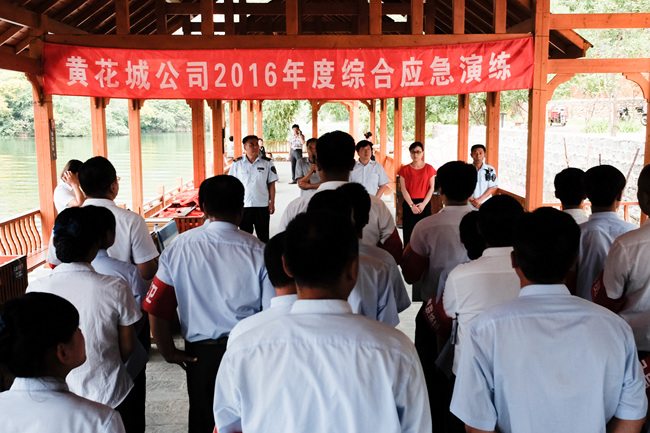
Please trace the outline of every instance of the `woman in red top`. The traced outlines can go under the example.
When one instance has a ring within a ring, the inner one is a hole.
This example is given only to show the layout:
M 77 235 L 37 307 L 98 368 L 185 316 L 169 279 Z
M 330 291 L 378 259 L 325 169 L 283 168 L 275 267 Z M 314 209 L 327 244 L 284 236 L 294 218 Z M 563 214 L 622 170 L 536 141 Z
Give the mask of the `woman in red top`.
M 402 216 L 403 239 L 405 248 L 409 242 L 412 231 L 417 222 L 432 214 L 428 205 L 433 194 L 436 171 L 431 165 L 424 162 L 424 148 L 422 143 L 418 142 L 414 142 L 409 148 L 412 160 L 410 164 L 402 166 L 398 172 L 400 183 L 400 187 L 404 200 L 402 204 L 403 211 Z

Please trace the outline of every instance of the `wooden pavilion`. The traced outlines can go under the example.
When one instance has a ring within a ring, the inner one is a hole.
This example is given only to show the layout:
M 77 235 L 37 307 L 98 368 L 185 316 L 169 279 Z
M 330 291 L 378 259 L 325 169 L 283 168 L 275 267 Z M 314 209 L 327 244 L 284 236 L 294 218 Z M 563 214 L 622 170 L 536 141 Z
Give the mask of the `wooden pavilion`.
M 557 86 L 577 73 L 620 73 L 640 86 L 647 103 L 650 96 L 650 85 L 646 75 L 650 70 L 650 58 L 632 59 L 583 59 L 591 44 L 574 32 L 575 28 L 650 28 L 650 13 L 632 14 L 550 14 L 550 0 L 254 0 L 106 0 L 0 0 L 0 68 L 22 72 L 27 75 L 33 86 L 39 189 L 44 238 L 48 238 L 56 214 L 51 195 L 57 183 L 55 141 L 52 136 L 53 120 L 52 97 L 43 91 L 43 68 L 41 59 L 44 42 L 93 47 L 181 50 L 215 48 L 223 49 L 350 48 L 412 47 L 498 41 L 532 36 L 534 41 L 534 72 L 529 104 L 525 206 L 529 210 L 542 205 L 546 105 Z M 343 101 L 350 110 L 351 132 L 356 129 L 359 104 L 365 104 L 373 114 L 378 103 L 380 108 L 379 135 L 381 149 L 378 156 L 392 178 L 401 164 L 401 121 L 402 99 L 395 98 L 395 151 L 392 159 L 387 153 L 387 100 Z M 134 211 L 142 211 L 142 171 L 139 111 L 145 101 L 133 98 L 128 105 Z M 206 177 L 204 100 L 187 100 L 192 109 L 194 182 L 199 183 Z M 500 92 L 489 92 L 486 103 L 488 163 L 498 168 Z M 110 100 L 104 97 L 90 97 L 93 154 L 107 156 L 105 109 Z M 208 100 L 214 132 L 224 126 L 224 104 L 228 103 L 235 144 L 241 141 L 241 101 Z M 469 95 L 461 93 L 458 97 L 458 159 L 466 160 L 468 153 L 469 116 Z M 247 102 L 248 133 L 261 133 L 262 118 L 261 99 Z M 416 97 L 415 140 L 425 141 L 425 97 Z M 216 133 L 212 141 L 215 175 L 223 171 L 223 135 Z M 328 101 L 312 99 L 313 135 L 317 134 L 318 108 Z M 645 163 L 650 162 L 650 130 L 646 129 Z M 375 116 L 371 116 L 370 131 L 377 130 Z M 235 146 L 235 154 L 241 154 L 240 146 Z

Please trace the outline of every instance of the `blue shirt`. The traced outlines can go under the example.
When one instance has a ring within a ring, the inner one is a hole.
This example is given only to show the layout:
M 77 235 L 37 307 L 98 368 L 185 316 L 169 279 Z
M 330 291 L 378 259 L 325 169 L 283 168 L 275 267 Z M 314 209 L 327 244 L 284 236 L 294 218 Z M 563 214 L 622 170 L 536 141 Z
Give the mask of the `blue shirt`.
M 604 432 L 606 423 L 613 417 L 628 420 L 637 420 L 645 417 L 647 407 L 644 379 L 630 327 L 618 316 L 600 306 L 571 295 L 565 285 L 531 285 L 523 287 L 518 298 L 490 309 L 478 316 L 470 326 L 469 339 L 463 348 L 450 409 L 463 422 L 474 428 L 490 431 L 496 428 L 502 433 L 521 432 L 585 433 Z
M 389 432 L 430 432 L 432 428 L 426 386 L 417 353 L 408 337 L 394 328 L 352 313 L 349 304 L 340 300 L 299 300 L 293 304 L 290 314 L 268 323 L 252 332 L 242 334 L 227 350 L 217 374 L 214 402 L 215 427 L 219 433 L 242 432 L 324 433 L 343 432 L 366 433 Z
M 576 295 L 588 300 L 592 300 L 591 295 L 591 289 L 595 280 L 603 269 L 607 255 L 615 239 L 621 235 L 638 227 L 619 218 L 615 212 L 598 212 L 591 215 L 586 223 L 580 224 L 581 233 L 579 254 L 579 258 L 577 268 L 577 276 Z
M 188 341 L 193 342 L 227 336 L 231 330 L 239 321 L 260 311 L 262 306 L 268 307 L 271 298 L 275 296 L 275 290 L 269 280 L 263 257 L 264 244 L 255 237 L 238 229 L 234 224 L 220 221 L 212 221 L 207 226 L 182 233 L 164 251 L 160 258 L 159 267 L 156 277 L 164 283 L 174 287 L 177 302 L 182 335 Z
M 379 187 L 389 183 L 389 180 L 383 166 L 375 161 L 370 160 L 365 166 L 361 162 L 357 161 L 350 175 L 349 181 L 362 184 L 369 194 L 376 195 Z
M 278 180 L 279 178 L 273 162 L 268 158 L 260 155 L 251 164 L 246 155 L 234 160 L 228 175 L 233 176 L 240 180 L 245 187 L 244 207 L 268 207 L 270 198 L 269 194 L 268 185 Z

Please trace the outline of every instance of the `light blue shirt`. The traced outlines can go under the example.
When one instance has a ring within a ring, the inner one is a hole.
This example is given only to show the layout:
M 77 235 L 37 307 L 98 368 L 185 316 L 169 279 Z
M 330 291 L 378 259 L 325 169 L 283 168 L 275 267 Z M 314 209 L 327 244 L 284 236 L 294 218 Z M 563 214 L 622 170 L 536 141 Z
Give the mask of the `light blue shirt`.
M 369 194 L 376 195 L 379 187 L 389 183 L 389 180 L 383 166 L 375 161 L 371 160 L 364 166 L 361 162 L 357 161 L 350 175 L 349 181 L 363 185 Z
M 136 300 L 137 305 L 141 307 L 143 301 L 146 296 L 148 289 L 136 266 L 132 264 L 109 256 L 106 249 L 100 249 L 91 264 L 95 271 L 101 274 L 119 277 L 125 280 L 131 289 Z
M 422 433 L 432 429 L 427 391 L 418 356 L 412 343 L 402 332 L 384 324 L 352 313 L 349 304 L 340 300 L 299 300 L 294 303 L 289 315 L 279 318 L 252 332 L 242 334 L 227 350 L 217 374 L 214 402 L 215 426 L 219 433 L 242 432 L 324 433 L 341 432 L 367 433 L 388 432 L 403 432 Z
M 269 280 L 263 257 L 264 244 L 255 237 L 238 229 L 234 224 L 220 221 L 214 221 L 200 230 L 189 230 L 179 235 L 174 242 L 166 248 L 160 258 L 157 278 L 166 284 L 174 287 L 177 301 L 182 335 L 187 341 L 194 342 L 228 336 L 231 330 L 239 321 L 260 311 L 262 306 L 268 307 L 276 292 Z
M 270 198 L 269 194 L 268 185 L 278 180 L 279 178 L 273 162 L 268 158 L 258 155 L 257 159 L 252 163 L 248 159 L 246 155 L 234 160 L 228 175 L 233 176 L 240 180 L 245 188 L 244 207 L 268 207 Z
M 474 192 L 472 196 L 475 198 L 479 198 L 488 189 L 492 187 L 498 187 L 498 181 L 494 167 L 487 164 L 483 163 L 481 167 L 477 172 L 477 183 Z M 484 200 L 486 200 L 492 196 L 490 195 Z
M 450 409 L 463 422 L 474 428 L 490 431 L 496 428 L 502 433 L 521 432 L 585 433 L 604 432 L 606 423 L 613 417 L 628 420 L 637 420 L 645 417 L 647 407 L 644 379 L 630 327 L 617 315 L 592 303 L 571 295 L 565 285 L 531 285 L 523 287 L 518 298 L 490 309 L 478 316 L 470 326 L 469 339 L 463 348 Z
M 308 157 L 304 157 L 297 161 L 295 171 L 296 179 L 299 179 L 307 175 L 310 171 L 312 165 L 309 161 Z M 318 172 L 316 172 L 311 175 L 309 182 L 311 184 L 316 184 L 321 182 L 320 176 Z M 314 194 L 316 191 L 316 189 L 301 190 L 301 195 Z
M 380 260 L 364 254 L 359 254 L 359 271 L 357 281 L 348 299 L 354 313 L 361 314 L 369 318 L 374 319 L 392 326 L 399 324 L 399 318 L 389 266 Z
M 615 239 L 621 235 L 638 227 L 619 218 L 615 212 L 598 212 L 591 215 L 586 223 L 580 224 L 581 233 L 579 255 L 579 259 L 577 267 L 577 275 L 576 294 L 584 299 L 591 300 L 591 289 L 595 280 L 603 269 L 607 255 Z
M 288 295 L 277 296 L 271 299 L 269 308 L 242 320 L 234 327 L 230 333 L 227 345 L 229 347 L 236 338 L 242 334 L 248 331 L 258 327 L 277 318 L 288 314 L 290 311 L 293 304 L 297 299 L 297 294 L 292 294 Z

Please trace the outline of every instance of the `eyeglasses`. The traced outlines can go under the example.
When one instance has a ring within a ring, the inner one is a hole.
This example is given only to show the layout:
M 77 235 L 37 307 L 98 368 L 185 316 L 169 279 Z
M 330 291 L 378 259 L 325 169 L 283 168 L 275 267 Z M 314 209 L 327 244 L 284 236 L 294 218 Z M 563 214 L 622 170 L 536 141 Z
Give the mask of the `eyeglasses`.
M 415 150 L 410 152 L 412 154 L 421 154 L 424 152 L 421 150 Z

